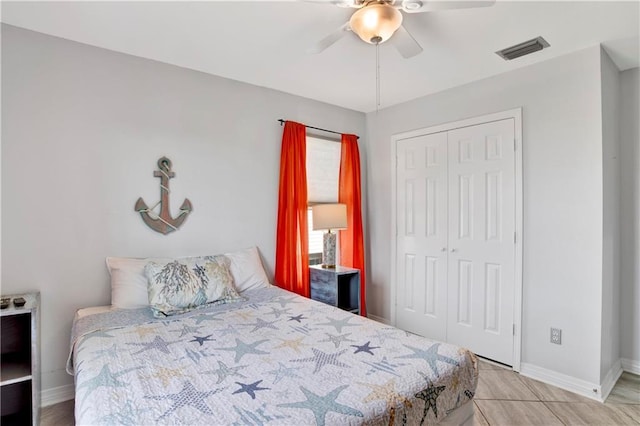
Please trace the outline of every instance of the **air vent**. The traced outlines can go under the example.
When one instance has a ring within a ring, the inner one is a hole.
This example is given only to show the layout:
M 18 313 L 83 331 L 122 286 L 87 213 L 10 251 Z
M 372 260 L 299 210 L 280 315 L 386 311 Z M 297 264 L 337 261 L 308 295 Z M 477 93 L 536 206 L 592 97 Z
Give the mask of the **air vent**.
M 524 42 L 501 50 L 496 52 L 499 56 L 506 60 L 510 60 L 526 55 L 539 51 L 545 48 L 550 46 L 546 40 L 540 36 L 534 39 L 530 40 Z

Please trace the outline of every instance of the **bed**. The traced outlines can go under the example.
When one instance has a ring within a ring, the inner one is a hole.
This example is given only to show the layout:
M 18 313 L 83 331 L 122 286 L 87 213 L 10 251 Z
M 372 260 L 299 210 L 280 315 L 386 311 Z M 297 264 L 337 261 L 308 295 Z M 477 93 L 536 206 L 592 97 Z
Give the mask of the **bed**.
M 125 309 L 110 307 L 79 310 L 74 320 L 67 371 L 75 376 L 75 423 L 82 425 L 115 424 L 264 425 L 367 425 L 472 424 L 474 395 L 478 374 L 476 357 L 466 349 L 435 342 L 291 293 L 274 286 L 263 286 L 242 292 L 242 300 L 157 319 L 148 307 Z

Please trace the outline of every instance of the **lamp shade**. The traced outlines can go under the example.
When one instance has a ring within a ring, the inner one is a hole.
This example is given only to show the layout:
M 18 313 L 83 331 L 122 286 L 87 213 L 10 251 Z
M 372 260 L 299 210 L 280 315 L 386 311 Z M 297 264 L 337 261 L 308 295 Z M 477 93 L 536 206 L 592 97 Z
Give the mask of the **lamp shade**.
M 352 16 L 350 20 L 350 28 L 364 41 L 371 44 L 377 44 L 388 40 L 401 25 L 403 17 L 399 10 L 385 3 L 378 3 L 365 6 L 356 11 Z
M 346 204 L 319 204 L 312 207 L 312 214 L 313 230 L 324 230 L 347 229 L 347 217 Z

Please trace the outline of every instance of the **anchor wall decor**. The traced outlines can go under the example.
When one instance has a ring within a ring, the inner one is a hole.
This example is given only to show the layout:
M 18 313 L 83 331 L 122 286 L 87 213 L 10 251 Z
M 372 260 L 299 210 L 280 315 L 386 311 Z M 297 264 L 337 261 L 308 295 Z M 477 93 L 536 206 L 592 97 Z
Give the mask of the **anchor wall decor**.
M 185 199 L 176 218 L 172 218 L 169 207 L 169 196 L 170 192 L 169 185 L 169 180 L 176 175 L 172 170 L 172 161 L 165 157 L 161 157 L 157 162 L 159 170 L 154 172 L 154 177 L 160 177 L 161 199 L 153 207 L 149 208 L 140 196 L 135 205 L 135 210 L 139 212 L 144 222 L 152 229 L 165 235 L 178 229 L 183 223 L 193 209 L 191 202 L 187 199 Z M 159 204 L 161 207 L 159 215 L 154 211 Z

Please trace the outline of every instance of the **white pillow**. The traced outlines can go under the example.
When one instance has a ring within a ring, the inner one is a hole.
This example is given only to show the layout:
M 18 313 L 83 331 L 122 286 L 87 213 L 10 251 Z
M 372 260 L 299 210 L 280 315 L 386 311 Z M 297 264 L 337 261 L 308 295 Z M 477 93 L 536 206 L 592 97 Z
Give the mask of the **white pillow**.
M 146 264 L 151 261 L 162 262 L 170 259 L 152 258 L 147 259 L 135 258 L 125 258 L 107 257 L 106 261 L 111 277 L 111 302 L 114 307 L 125 309 L 132 309 L 149 306 L 147 286 L 147 279 L 144 272 Z
M 124 309 L 132 309 L 149 306 L 147 283 L 147 278 L 144 270 L 147 263 L 152 262 L 161 263 L 170 261 L 170 258 L 126 258 L 108 257 L 106 261 L 111 277 L 112 306 Z M 271 285 L 263 268 L 257 248 L 253 247 L 224 255 L 230 260 L 230 270 L 235 282 L 236 290 L 240 293 L 250 289 L 266 287 Z
M 256 246 L 238 251 L 224 254 L 230 261 L 230 270 L 233 277 L 237 291 L 240 293 L 250 289 L 268 287 L 271 285 L 264 269 Z

